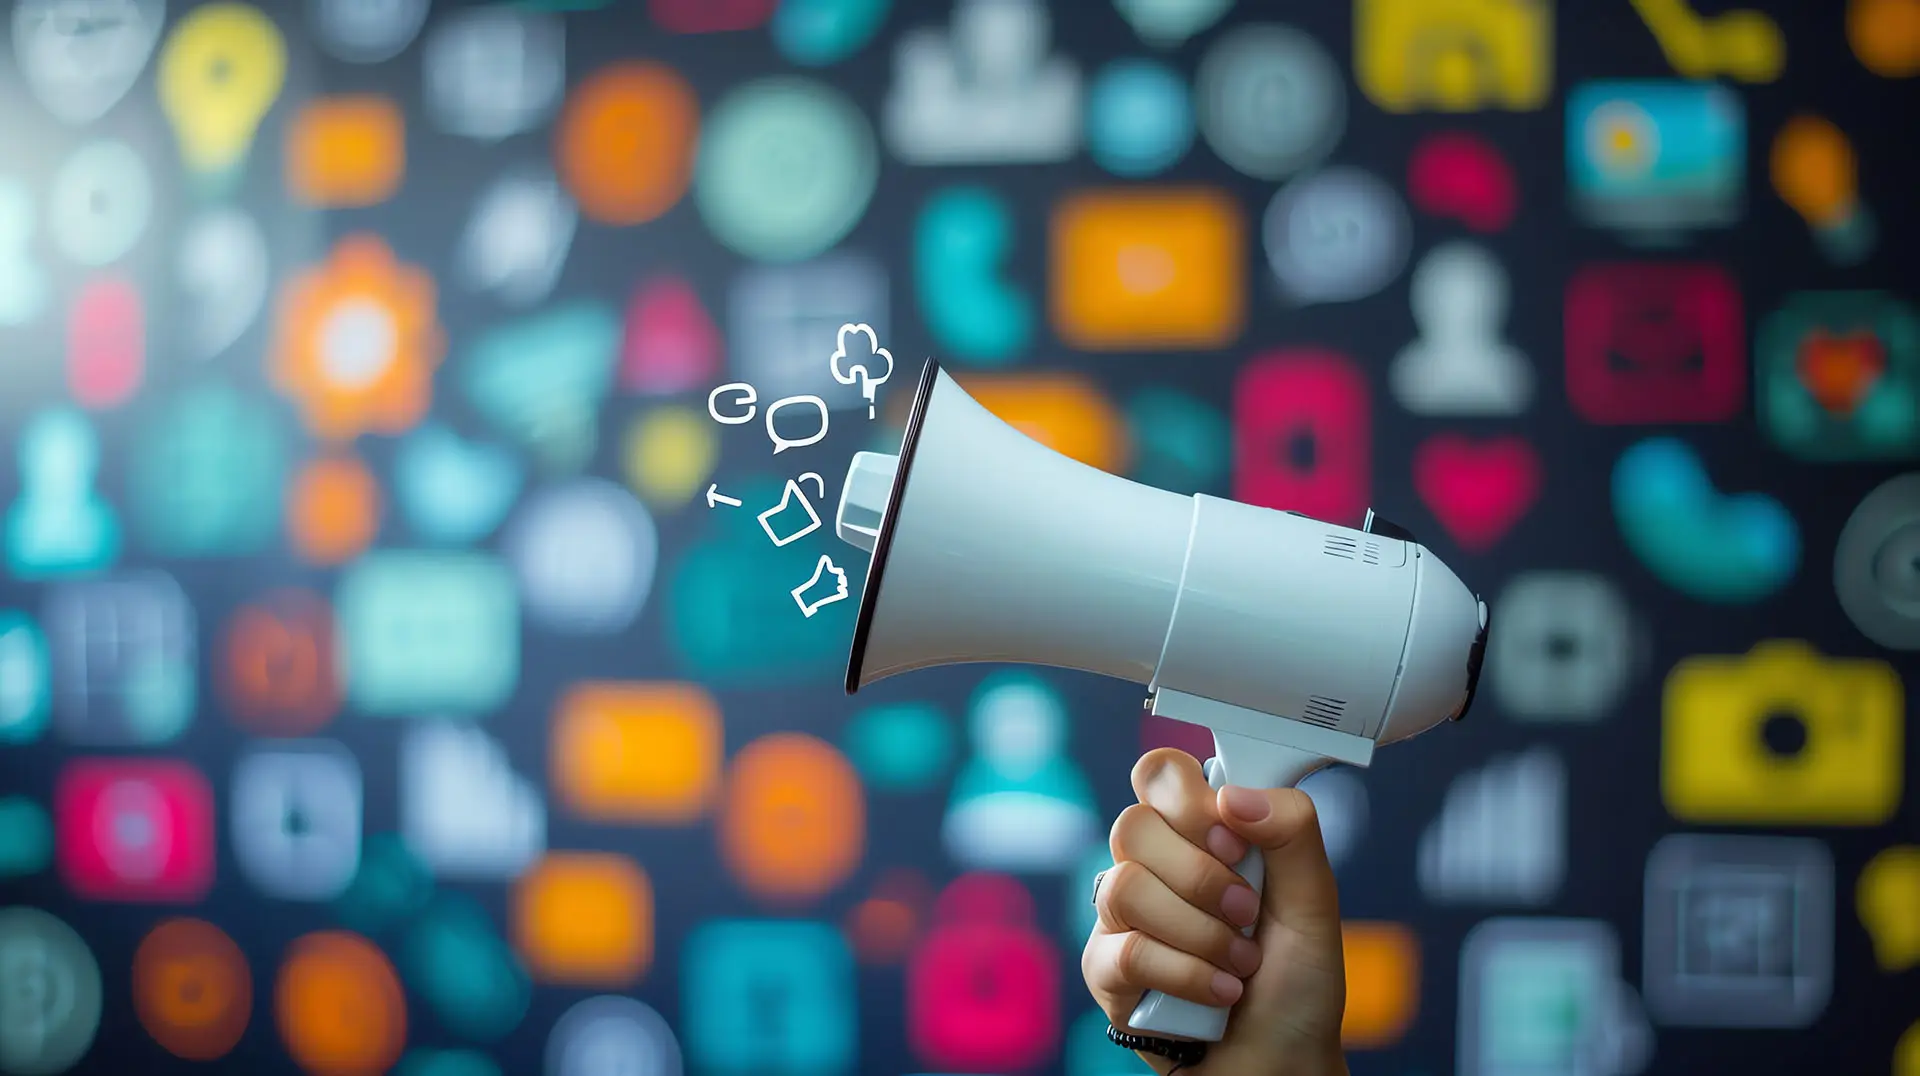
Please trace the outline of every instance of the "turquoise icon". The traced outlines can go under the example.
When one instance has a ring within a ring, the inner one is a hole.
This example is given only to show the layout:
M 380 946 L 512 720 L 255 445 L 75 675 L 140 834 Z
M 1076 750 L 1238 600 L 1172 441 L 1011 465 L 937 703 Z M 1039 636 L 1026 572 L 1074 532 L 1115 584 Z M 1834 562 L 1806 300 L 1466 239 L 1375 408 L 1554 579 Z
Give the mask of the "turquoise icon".
M 702 923 L 687 938 L 682 959 L 683 981 L 681 1024 L 687 1058 L 693 1070 L 732 1076 L 769 1073 L 832 1073 L 852 1071 L 859 1037 L 855 992 L 855 968 L 852 954 L 839 930 L 827 922 L 719 920 Z
M 704 121 L 694 175 L 694 199 L 704 221 L 719 241 L 743 257 L 767 263 L 797 262 L 824 253 L 847 236 L 864 215 L 879 181 L 879 153 L 867 116 L 837 90 L 809 79 L 778 77 L 751 82 L 722 98 Z
M 551 473 L 575 474 L 589 463 L 598 444 L 598 412 L 614 381 L 622 331 L 618 315 L 605 303 L 582 301 L 559 306 L 492 330 L 474 344 L 461 368 L 462 388 L 470 404 L 495 428 L 533 453 Z
M 486 1054 L 471 1050 L 440 1050 L 414 1049 L 404 1055 L 392 1076 L 503 1076 L 501 1067 Z
M 340 582 L 334 601 L 344 657 L 341 668 L 348 703 L 368 715 L 394 717 L 430 712 L 454 716 L 477 716 L 506 703 L 518 681 L 520 653 L 520 610 L 514 575 L 494 554 L 470 552 L 375 551 L 353 562 Z
M 408 985 L 430 1005 L 442 1026 L 461 1037 L 481 1042 L 495 1042 L 516 1028 L 527 1014 L 533 988 L 528 974 L 481 907 L 465 896 L 440 894 L 409 928 L 400 955 L 401 972 Z
M 1105 1035 L 1110 1019 L 1097 1008 L 1085 1013 L 1069 1026 L 1065 1046 L 1065 1076 L 1138 1076 L 1155 1072 L 1136 1053 L 1117 1048 Z
M 392 480 L 398 508 L 411 532 L 425 542 L 437 545 L 466 546 L 485 539 L 502 524 L 527 478 L 521 461 L 504 446 L 466 441 L 444 425 L 430 422 L 404 437 L 396 448 Z
M 947 719 L 936 706 L 924 703 L 902 703 L 877 707 L 857 714 L 845 729 L 845 751 L 864 781 L 874 791 L 907 793 L 927 790 L 944 778 L 955 754 L 954 733 Z
M 31 617 L 19 611 L 0 610 L 0 744 L 19 744 L 35 741 L 44 733 L 49 721 L 52 690 L 50 657 L 46 639 Z
M 915 229 L 914 265 L 916 295 L 927 327 L 944 352 L 956 361 L 985 366 L 1002 366 L 1012 363 L 1032 340 L 1037 316 L 1033 300 L 1004 277 L 1016 245 L 1016 224 L 1007 205 L 990 191 L 977 187 L 955 187 L 937 194 L 922 211 Z
M 44 579 L 99 571 L 117 562 L 122 546 L 121 525 L 111 506 L 93 488 L 100 462 L 100 444 L 94 428 L 84 414 L 75 408 L 59 407 L 37 413 L 22 432 L 17 450 L 21 489 L 5 520 L 5 541 L 8 566 L 15 577 L 24 580 Z
M 1023 670 L 1012 670 L 989 677 L 974 695 L 968 722 L 974 754 L 958 773 L 941 833 L 950 856 L 969 869 L 1023 873 L 1058 873 L 1070 867 L 1104 833 L 1091 786 L 1068 754 L 1069 720 L 1062 698 L 1043 678 Z
M 1759 418 L 1771 440 L 1788 454 L 1810 462 L 1891 461 L 1920 457 L 1920 317 L 1910 305 L 1887 292 L 1812 292 L 1795 295 L 1763 322 L 1757 334 L 1755 368 Z
M 872 40 L 884 22 L 890 6 L 890 0 L 782 0 L 769 25 L 769 31 L 776 48 L 788 61 L 802 67 L 825 67 L 850 58 Z
M 1612 472 L 1613 511 L 1626 543 L 1648 570 L 1668 586 L 1703 602 L 1731 605 L 1750 605 L 1777 593 L 1796 574 L 1802 553 L 1798 525 L 1777 499 L 1758 493 L 1726 495 L 1716 489 L 1696 453 L 1678 439 L 1662 437 L 1641 441 L 1624 452 Z
M 1232 454 L 1232 431 L 1226 418 L 1219 410 L 1185 393 L 1169 389 L 1147 389 L 1134 396 L 1127 405 L 1127 417 L 1136 451 L 1132 477 L 1138 482 L 1185 495 L 1218 492 L 1229 480 Z
M 285 432 L 288 423 L 256 399 L 226 385 L 210 384 L 187 389 L 165 402 L 142 423 L 128 459 L 130 526 L 141 543 L 158 556 L 184 558 L 241 556 L 261 551 L 278 536 L 288 453 Z
M 391 929 L 421 913 L 430 905 L 434 892 L 434 883 L 430 873 L 397 834 L 386 833 L 367 837 L 363 842 L 360 860 L 354 878 L 333 903 L 334 914 L 349 929 L 371 936 Z
M 34 801 L 21 797 L 0 797 L 0 879 L 26 877 L 45 871 L 52 861 L 54 838 L 52 822 L 46 810 Z
M 1100 167 L 1117 176 L 1130 179 L 1146 178 L 1158 174 L 1178 163 L 1191 148 L 1195 135 L 1194 113 L 1187 82 L 1165 65 L 1150 60 L 1129 59 L 1112 63 L 1097 76 L 1089 92 L 1086 134 L 1090 156 Z

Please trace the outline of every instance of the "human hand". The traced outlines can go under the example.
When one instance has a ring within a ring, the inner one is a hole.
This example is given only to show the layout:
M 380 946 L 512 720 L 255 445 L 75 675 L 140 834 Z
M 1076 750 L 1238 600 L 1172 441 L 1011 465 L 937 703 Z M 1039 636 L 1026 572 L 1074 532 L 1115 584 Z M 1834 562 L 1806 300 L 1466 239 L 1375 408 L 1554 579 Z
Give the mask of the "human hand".
M 1083 951 L 1082 975 L 1115 1029 L 1133 1031 L 1126 1022 L 1146 990 L 1157 990 L 1201 1004 L 1233 1006 L 1223 1040 L 1211 1046 L 1200 1065 L 1180 1067 L 1181 1076 L 1346 1076 L 1340 1041 L 1346 989 L 1337 888 L 1311 798 L 1299 790 L 1211 789 L 1199 762 L 1185 752 L 1163 747 L 1140 758 L 1131 777 L 1139 802 L 1123 811 L 1111 830 L 1110 844 L 1115 866 L 1103 876 L 1095 901 L 1099 917 Z M 1266 862 L 1263 895 L 1257 897 L 1233 869 L 1250 847 L 1260 849 Z M 1141 1054 L 1163 1076 L 1175 1067 L 1168 1059 Z M 1258 922 L 1251 940 L 1239 928 Z

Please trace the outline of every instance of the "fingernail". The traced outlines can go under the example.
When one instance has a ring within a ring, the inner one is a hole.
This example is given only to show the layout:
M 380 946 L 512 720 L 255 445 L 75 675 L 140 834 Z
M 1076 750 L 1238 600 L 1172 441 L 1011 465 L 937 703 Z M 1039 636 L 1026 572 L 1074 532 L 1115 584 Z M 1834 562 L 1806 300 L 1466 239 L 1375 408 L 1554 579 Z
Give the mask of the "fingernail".
M 1234 939 L 1230 949 L 1230 961 L 1239 975 L 1243 977 L 1250 976 L 1257 971 L 1261 963 L 1262 954 L 1258 944 L 1245 937 L 1239 937 Z
M 1229 887 L 1223 895 L 1221 902 L 1221 910 L 1226 919 L 1235 926 L 1244 927 L 1252 924 L 1256 918 L 1259 906 L 1259 899 L 1252 889 L 1243 885 L 1234 885 Z
M 1230 866 L 1235 866 L 1245 857 L 1247 850 L 1246 842 L 1223 826 L 1214 824 L 1209 830 L 1206 836 L 1206 843 L 1209 850 L 1215 857 Z
M 1221 1004 L 1230 1005 L 1236 1002 L 1243 992 L 1243 984 L 1239 979 L 1224 972 L 1215 972 L 1212 981 L 1212 991 Z
M 1245 822 L 1257 822 L 1267 817 L 1270 807 L 1266 796 L 1257 790 L 1236 786 L 1227 786 L 1224 791 L 1225 806 L 1236 817 Z

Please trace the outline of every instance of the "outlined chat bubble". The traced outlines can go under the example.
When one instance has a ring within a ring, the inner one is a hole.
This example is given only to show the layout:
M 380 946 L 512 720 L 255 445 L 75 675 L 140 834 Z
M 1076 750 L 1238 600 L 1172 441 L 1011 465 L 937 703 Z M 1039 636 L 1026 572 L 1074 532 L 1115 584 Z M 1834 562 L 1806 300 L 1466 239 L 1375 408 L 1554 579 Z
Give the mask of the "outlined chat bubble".
M 1411 220 L 1398 194 L 1382 180 L 1359 169 L 1336 167 L 1302 176 L 1277 193 L 1266 211 L 1263 228 L 1270 267 L 1287 298 L 1298 304 L 1347 302 L 1374 295 L 1400 274 L 1409 259 Z
M 765 409 L 765 426 L 776 455 L 789 449 L 813 445 L 825 438 L 829 427 L 829 411 L 826 403 L 821 397 L 814 395 L 799 395 L 779 399 Z M 776 427 L 776 416 L 784 407 L 810 405 L 819 413 L 819 426 L 816 432 L 805 438 L 794 439 L 782 437 Z

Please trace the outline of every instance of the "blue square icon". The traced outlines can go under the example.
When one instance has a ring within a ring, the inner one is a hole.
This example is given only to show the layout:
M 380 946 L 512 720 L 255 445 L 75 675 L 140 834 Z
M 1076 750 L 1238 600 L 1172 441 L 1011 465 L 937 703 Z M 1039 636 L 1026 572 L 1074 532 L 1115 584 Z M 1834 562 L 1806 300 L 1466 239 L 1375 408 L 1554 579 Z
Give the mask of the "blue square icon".
M 1574 88 L 1569 94 L 1566 114 L 1568 185 L 1574 211 L 1588 223 L 1658 241 L 1672 242 L 1689 230 L 1733 225 L 1745 211 L 1746 123 L 1741 98 L 1719 83 L 1675 80 L 1590 82 Z
M 715 1074 L 836 1073 L 853 1071 L 858 1038 L 854 960 L 840 932 L 829 923 L 801 921 L 713 921 L 702 925 L 689 936 L 684 954 L 683 1025 L 687 1057 L 695 1068 Z

